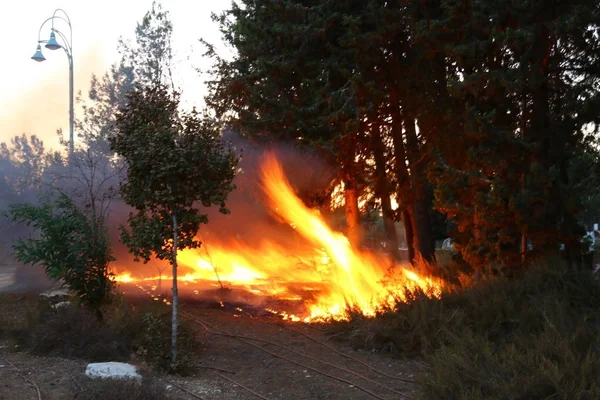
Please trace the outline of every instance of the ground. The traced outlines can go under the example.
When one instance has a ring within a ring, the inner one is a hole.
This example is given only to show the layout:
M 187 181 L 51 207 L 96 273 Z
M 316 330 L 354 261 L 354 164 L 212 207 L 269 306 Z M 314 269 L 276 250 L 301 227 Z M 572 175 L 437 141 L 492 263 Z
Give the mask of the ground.
M 195 302 L 182 305 L 182 318 L 191 320 L 202 346 L 197 355 L 199 369 L 191 376 L 183 377 L 152 374 L 152 379 L 165 387 L 169 399 L 299 399 L 401 399 L 405 393 L 412 397 L 415 386 L 407 381 L 412 381 L 419 366 L 415 363 L 396 359 L 388 354 L 353 350 L 331 339 L 320 326 L 286 322 L 273 315 L 255 315 L 229 307 L 222 308 L 209 302 Z M 38 399 L 36 384 L 40 392 L 40 399 L 79 399 L 90 383 L 84 375 L 87 362 L 83 360 L 69 360 L 53 357 L 37 357 L 24 352 L 5 340 L 0 346 L 0 400 Z M 3 302 L 0 292 L 0 313 L 20 318 L 27 312 L 18 308 L 19 302 Z M 150 374 L 145 369 L 142 374 Z

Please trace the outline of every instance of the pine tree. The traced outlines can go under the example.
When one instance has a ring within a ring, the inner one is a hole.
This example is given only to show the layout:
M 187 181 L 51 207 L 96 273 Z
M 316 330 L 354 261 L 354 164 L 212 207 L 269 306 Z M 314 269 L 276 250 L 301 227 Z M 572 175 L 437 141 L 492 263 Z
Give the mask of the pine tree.
M 443 14 L 431 26 L 429 39 L 447 60 L 450 100 L 445 111 L 445 123 L 451 133 L 440 137 L 436 145 L 438 157 L 432 174 L 437 183 L 436 202 L 439 209 L 453 219 L 458 230 L 455 242 L 466 260 L 477 267 L 494 263 L 505 266 L 514 266 L 534 257 L 557 252 L 561 243 L 566 244 L 568 259 L 576 255 L 581 231 L 575 217 L 578 202 L 577 194 L 569 190 L 568 167 L 580 156 L 586 147 L 583 129 L 587 123 L 597 121 L 598 113 L 589 111 L 598 101 L 598 7 L 592 1 L 563 4 L 514 1 L 510 3 L 491 1 L 465 4 L 446 0 Z

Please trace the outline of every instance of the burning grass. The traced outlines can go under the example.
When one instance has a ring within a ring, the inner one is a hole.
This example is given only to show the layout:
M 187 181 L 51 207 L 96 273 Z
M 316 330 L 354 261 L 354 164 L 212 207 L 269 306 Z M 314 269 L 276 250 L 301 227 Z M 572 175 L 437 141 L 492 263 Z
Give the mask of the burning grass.
M 531 399 L 546 398 L 569 399 L 600 399 L 600 308 L 600 285 L 588 271 L 574 271 L 556 266 L 535 268 L 512 280 L 495 278 L 454 293 L 443 293 L 440 298 L 431 298 L 418 292 L 390 307 L 380 309 L 374 317 L 366 317 L 359 312 L 353 312 L 349 321 L 335 323 L 331 329 L 357 347 L 392 351 L 407 357 L 421 357 L 430 365 L 421 379 L 423 399 Z
M 284 243 L 281 238 L 266 238 L 256 247 L 237 239 L 223 239 L 197 250 L 182 251 L 178 256 L 178 264 L 188 271 L 180 274 L 180 282 L 235 288 L 250 292 L 255 296 L 290 301 L 301 301 L 304 309 L 295 314 L 288 313 L 283 310 L 271 310 L 291 320 L 301 320 L 306 322 L 345 318 L 346 303 L 366 316 L 374 315 L 376 308 L 394 305 L 395 299 L 403 297 L 406 287 L 410 290 L 419 290 L 432 296 L 439 296 L 444 285 L 442 281 L 406 265 L 396 265 L 384 256 L 354 248 L 343 234 L 330 228 L 320 213 L 307 207 L 297 195 L 285 176 L 282 167 L 273 155 L 267 155 L 263 161 L 261 171 L 261 184 L 264 194 L 264 203 L 294 240 L 295 246 Z M 121 266 L 116 277 L 117 281 L 124 283 L 132 283 L 148 292 L 147 285 L 170 277 L 151 277 L 134 276 Z

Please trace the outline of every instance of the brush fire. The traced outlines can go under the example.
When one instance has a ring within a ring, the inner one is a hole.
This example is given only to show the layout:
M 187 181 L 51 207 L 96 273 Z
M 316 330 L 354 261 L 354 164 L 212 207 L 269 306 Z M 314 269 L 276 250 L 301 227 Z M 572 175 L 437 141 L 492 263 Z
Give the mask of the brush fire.
M 318 211 L 308 208 L 297 195 L 285 175 L 283 168 L 274 154 L 268 154 L 263 159 L 260 170 L 260 182 L 268 207 L 283 222 L 289 225 L 301 239 L 307 243 L 294 248 L 272 237 L 264 238 L 258 246 L 247 244 L 237 238 L 231 239 L 223 238 L 206 243 L 199 249 L 189 249 L 178 253 L 178 264 L 188 272 L 179 277 L 179 282 L 185 287 L 199 287 L 206 285 L 216 288 L 238 289 L 258 298 L 266 298 L 300 305 L 295 313 L 265 305 L 266 311 L 279 315 L 288 320 L 309 322 L 346 318 L 348 307 L 367 316 L 374 315 L 377 309 L 404 300 L 406 291 L 419 289 L 430 296 L 440 296 L 444 282 L 436 278 L 425 276 L 407 265 L 394 264 L 385 255 L 354 248 L 343 234 L 330 228 Z M 115 280 L 124 284 L 133 284 L 158 300 L 156 281 L 171 279 L 167 276 L 139 276 L 125 268 L 117 267 Z M 191 293 L 200 294 L 199 290 L 192 289 Z M 167 298 L 161 298 L 165 303 L 170 304 Z

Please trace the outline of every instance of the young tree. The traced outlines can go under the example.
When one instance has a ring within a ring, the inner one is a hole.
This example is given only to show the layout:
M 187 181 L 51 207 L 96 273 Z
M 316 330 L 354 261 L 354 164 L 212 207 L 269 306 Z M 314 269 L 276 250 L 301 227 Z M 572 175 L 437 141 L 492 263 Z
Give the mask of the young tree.
M 103 224 L 92 216 L 86 214 L 70 197 L 63 193 L 59 193 L 55 200 L 45 199 L 41 205 L 22 204 L 10 205 L 9 217 L 15 222 L 27 224 L 39 232 L 39 238 L 31 237 L 25 240 L 20 240 L 13 246 L 17 260 L 24 263 L 42 266 L 50 278 L 64 281 L 67 287 L 78 295 L 81 303 L 95 312 L 98 318 L 102 320 L 102 307 L 110 301 L 114 283 L 108 266 L 112 259 L 108 236 Z
M 121 227 L 121 239 L 128 247 L 137 260 L 149 261 L 152 255 L 162 260 L 168 260 L 172 267 L 173 282 L 172 323 L 172 362 L 175 367 L 177 360 L 177 322 L 178 300 L 177 275 L 177 251 L 186 248 L 198 248 L 202 243 L 195 238 L 201 223 L 208 223 L 208 217 L 196 207 L 218 205 L 221 213 L 228 213 L 224 203 L 229 193 L 234 187 L 232 183 L 237 162 L 236 154 L 220 139 L 220 128 L 211 120 L 198 114 L 195 110 L 183 114 L 178 111 L 179 96 L 160 84 L 155 86 L 139 87 L 128 95 L 129 103 L 117 114 L 117 134 L 110 138 L 111 149 L 124 159 L 127 167 L 127 180 L 122 183 L 120 191 L 123 199 L 137 211 L 129 215 L 128 222 L 129 228 Z

